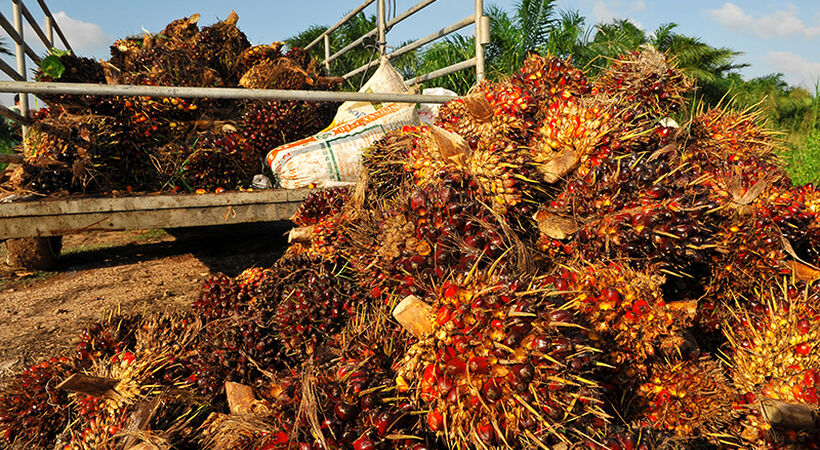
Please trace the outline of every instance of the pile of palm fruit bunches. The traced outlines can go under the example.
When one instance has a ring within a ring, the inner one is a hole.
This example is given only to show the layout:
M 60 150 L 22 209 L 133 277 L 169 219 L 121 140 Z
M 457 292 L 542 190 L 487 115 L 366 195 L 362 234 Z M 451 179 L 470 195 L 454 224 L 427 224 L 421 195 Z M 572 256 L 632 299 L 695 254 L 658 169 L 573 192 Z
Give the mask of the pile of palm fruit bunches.
M 294 101 L 253 101 L 158 97 L 88 96 L 47 94 L 39 96 L 50 106 L 37 113 L 35 122 L 26 138 L 27 153 L 18 188 L 43 194 L 108 192 L 113 190 L 156 191 L 223 190 L 249 186 L 254 174 L 263 172 L 263 160 L 268 151 L 284 143 L 314 134 L 330 124 L 338 104 Z M 39 81 L 193 87 L 242 87 L 256 89 L 336 89 L 331 78 L 320 76 L 315 62 L 302 49 L 292 48 L 283 55 L 281 42 L 252 46 L 236 25 L 238 17 L 233 13 L 225 20 L 199 29 L 197 15 L 171 22 L 162 32 L 139 41 L 123 39 L 112 43 L 110 60 L 100 61 L 68 54 L 59 56 L 62 74 L 41 67 L 36 74 Z
M 435 126 L 407 127 L 387 135 L 363 154 L 363 175 L 356 187 L 319 191 L 308 198 L 293 219 L 292 244 L 271 268 L 251 268 L 234 278 L 222 275 L 209 278 L 190 312 L 152 315 L 115 312 L 87 330 L 68 354 L 34 365 L 7 381 L 0 397 L 0 439 L 18 448 L 118 448 L 144 442 L 163 448 L 265 449 L 495 449 L 819 448 L 820 396 L 820 193 L 811 185 L 794 187 L 776 158 L 777 140 L 749 110 L 690 108 L 692 82 L 658 51 L 647 47 L 619 57 L 594 80 L 562 58 L 531 56 L 508 81 L 480 83 L 471 94 L 443 105 Z M 78 376 L 96 388 L 76 385 Z

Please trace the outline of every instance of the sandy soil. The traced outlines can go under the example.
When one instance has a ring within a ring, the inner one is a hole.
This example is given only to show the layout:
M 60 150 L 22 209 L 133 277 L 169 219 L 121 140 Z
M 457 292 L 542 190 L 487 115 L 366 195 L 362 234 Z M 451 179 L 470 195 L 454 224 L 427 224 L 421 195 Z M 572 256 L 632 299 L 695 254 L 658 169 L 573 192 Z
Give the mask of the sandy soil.
M 66 352 L 84 327 L 114 308 L 159 310 L 167 308 L 186 308 L 197 297 L 200 284 L 213 273 L 221 272 L 234 276 L 246 268 L 254 266 L 270 267 L 287 245 L 284 235 L 288 228 L 286 224 L 265 224 L 173 230 L 171 235 L 161 230 L 91 233 L 65 236 L 59 266 L 52 272 L 38 272 L 16 269 L 0 264 L 0 378 L 43 359 Z

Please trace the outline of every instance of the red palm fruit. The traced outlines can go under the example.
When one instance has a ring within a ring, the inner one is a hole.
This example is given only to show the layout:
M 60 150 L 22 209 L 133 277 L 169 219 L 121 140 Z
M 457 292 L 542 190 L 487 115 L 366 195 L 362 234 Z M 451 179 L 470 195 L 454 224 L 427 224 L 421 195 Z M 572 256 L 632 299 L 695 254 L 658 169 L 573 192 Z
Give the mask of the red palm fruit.
M 442 430 L 444 426 L 444 419 L 442 413 L 436 410 L 428 412 L 427 419 L 427 423 L 431 430 L 436 432 Z
M 466 370 L 467 366 L 463 359 L 457 357 L 453 357 L 448 360 L 446 364 L 446 368 L 447 372 L 456 375 L 463 374 Z
M 471 373 L 478 374 L 489 374 L 490 368 L 487 358 L 483 357 L 474 357 L 469 360 L 469 369 Z
M 481 392 L 483 396 L 488 403 L 494 403 L 501 398 L 502 394 L 501 388 L 498 382 L 493 378 L 491 378 L 482 385 Z
M 487 444 L 491 445 L 495 443 L 495 431 L 492 425 L 488 423 L 484 423 L 479 425 L 476 430 L 480 439 Z
M 353 443 L 353 450 L 372 450 L 376 448 L 376 447 L 372 440 L 367 436 L 369 435 L 365 434 L 356 439 Z
M 812 347 L 809 343 L 803 342 L 804 343 L 797 344 L 795 347 L 795 353 L 801 356 L 805 356 L 809 354 L 812 348 Z

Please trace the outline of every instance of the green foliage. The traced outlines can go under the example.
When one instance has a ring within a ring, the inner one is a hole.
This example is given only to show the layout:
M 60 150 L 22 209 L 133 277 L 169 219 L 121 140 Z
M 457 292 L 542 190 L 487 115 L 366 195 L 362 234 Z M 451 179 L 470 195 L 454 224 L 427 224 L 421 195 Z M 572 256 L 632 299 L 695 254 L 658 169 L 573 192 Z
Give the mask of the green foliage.
M 343 75 L 374 60 L 378 59 L 377 35 L 375 33 L 360 44 L 341 56 L 332 61 L 330 65 L 330 73 L 334 75 Z M 376 19 L 375 15 L 367 16 L 363 13 L 359 13 L 329 35 L 330 55 L 334 54 L 363 35 L 376 28 Z M 314 25 L 285 41 L 289 46 L 303 48 L 325 32 L 329 27 Z M 413 67 L 417 64 L 415 52 L 410 52 L 390 61 L 403 75 L 409 78 L 414 75 Z M 345 81 L 344 88 L 351 90 L 358 90 L 375 70 L 374 67 L 361 74 L 350 78 Z M 324 43 L 320 42 L 309 49 L 309 54 L 318 61 L 324 60 Z
M 794 183 L 799 184 L 812 183 L 816 183 L 820 182 L 820 131 L 815 129 L 806 135 L 802 135 L 796 134 L 791 136 L 788 144 L 788 148 L 784 155 L 784 158 L 788 164 L 787 169 Z
M 15 140 L 11 138 L 10 134 L 8 135 L 0 136 L 0 153 L 5 154 L 9 154 L 13 153 L 13 149 L 16 144 Z M 0 163 L 0 172 L 6 169 L 8 165 L 7 163 Z M 4 122 L 3 124 L 3 128 L 8 128 Z
M 13 54 L 6 39 L 7 38 L 0 38 L 0 54 L 12 56 Z
M 65 65 L 61 62 L 60 57 L 72 53 L 68 50 L 60 50 L 56 48 L 51 48 L 49 56 L 43 58 L 40 65 L 41 73 L 48 76 L 53 80 L 57 80 L 61 77 L 65 70 Z
M 471 58 L 475 56 L 475 41 L 473 36 L 465 37 L 461 35 L 454 35 L 442 41 L 434 43 L 426 48 L 424 52 L 420 54 L 413 66 L 413 72 L 419 74 L 425 74 Z M 464 95 L 476 82 L 475 71 L 471 70 L 463 70 L 458 72 L 423 83 L 421 87 L 443 87 Z

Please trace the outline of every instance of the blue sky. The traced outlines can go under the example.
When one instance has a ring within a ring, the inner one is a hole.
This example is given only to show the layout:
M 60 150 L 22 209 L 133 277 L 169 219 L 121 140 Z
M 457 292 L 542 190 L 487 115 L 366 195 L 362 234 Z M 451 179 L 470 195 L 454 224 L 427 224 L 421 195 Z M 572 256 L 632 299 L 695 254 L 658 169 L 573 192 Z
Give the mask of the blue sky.
M 587 26 L 620 18 L 630 19 L 644 30 L 651 31 L 663 23 L 674 22 L 679 24 L 678 32 L 699 37 L 707 43 L 745 52 L 737 61 L 751 65 L 742 72 L 747 78 L 781 71 L 788 82 L 812 88 L 820 75 L 820 2 L 807 0 L 790 2 L 735 0 L 731 2 L 698 0 L 672 2 L 647 0 L 557 0 L 558 9 L 576 9 L 587 18 Z M 239 15 L 239 26 L 254 44 L 282 40 L 313 24 L 331 25 L 357 5 L 360 0 L 338 0 L 264 1 L 236 0 L 229 2 L 210 0 L 127 0 L 46 0 L 78 55 L 107 58 L 109 45 L 116 38 L 139 33 L 143 30 L 158 31 L 171 20 L 199 12 L 201 26 L 226 17 L 233 7 Z M 472 13 L 474 0 L 440 0 L 396 27 L 387 38 L 391 44 L 429 34 Z M 399 11 L 404 11 L 419 0 L 387 0 L 388 5 L 395 2 Z M 517 0 L 485 1 L 485 5 L 494 4 L 511 11 Z M 43 19 L 36 1 L 26 0 L 36 19 Z M 0 11 L 11 20 L 11 2 L 3 2 Z M 366 11 L 375 15 L 375 2 Z M 4 57 L 7 62 L 14 65 L 14 58 Z M 473 33 L 470 27 L 464 29 L 464 33 Z

